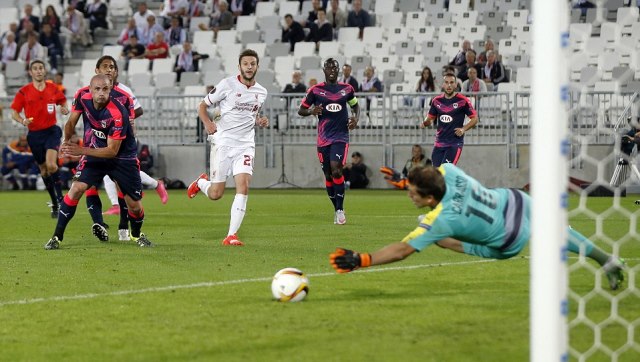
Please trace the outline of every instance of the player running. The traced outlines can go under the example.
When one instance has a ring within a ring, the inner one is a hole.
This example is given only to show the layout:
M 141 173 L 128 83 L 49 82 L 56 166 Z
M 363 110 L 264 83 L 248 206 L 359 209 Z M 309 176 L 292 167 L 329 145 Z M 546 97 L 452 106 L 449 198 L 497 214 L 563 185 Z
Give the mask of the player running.
M 310 88 L 303 99 L 298 111 L 298 115 L 305 116 L 313 115 L 318 117 L 318 126 L 317 153 L 325 178 L 325 184 L 328 195 L 334 207 L 334 224 L 343 225 L 347 222 L 344 210 L 345 184 L 343 169 L 348 154 L 349 142 L 349 131 L 356 128 L 360 115 L 360 108 L 353 87 L 346 83 L 337 83 L 339 64 L 337 60 L 330 58 L 324 62 L 325 81 Z M 349 116 L 347 105 L 352 109 L 353 115 Z
M 255 81 L 255 77 L 259 68 L 259 58 L 257 52 L 247 48 L 239 56 L 239 75 L 225 78 L 203 99 L 198 108 L 198 114 L 212 143 L 210 154 L 210 177 L 204 172 L 187 189 L 188 198 L 194 198 L 200 190 L 211 200 L 218 200 L 224 195 L 226 179 L 233 174 L 236 187 L 236 194 L 231 207 L 229 231 L 221 244 L 225 245 L 242 246 L 243 244 L 236 236 L 245 215 L 250 182 L 252 177 L 255 152 L 255 126 L 266 127 L 270 124 L 268 118 L 260 115 L 260 110 L 267 97 L 267 90 Z M 215 122 L 208 116 L 207 107 L 220 107 L 220 119 Z

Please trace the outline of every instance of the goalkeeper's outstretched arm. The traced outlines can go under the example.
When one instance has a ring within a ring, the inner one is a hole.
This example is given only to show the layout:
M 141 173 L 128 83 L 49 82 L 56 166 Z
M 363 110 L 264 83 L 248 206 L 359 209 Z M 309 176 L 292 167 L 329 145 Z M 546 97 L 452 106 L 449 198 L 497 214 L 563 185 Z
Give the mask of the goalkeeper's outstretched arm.
M 333 268 L 340 273 L 346 273 L 358 268 L 386 264 L 402 260 L 417 251 L 413 247 L 406 243 L 398 242 L 389 245 L 371 254 L 367 253 L 360 253 L 350 250 L 341 248 L 337 248 L 335 252 L 330 255 L 330 262 Z

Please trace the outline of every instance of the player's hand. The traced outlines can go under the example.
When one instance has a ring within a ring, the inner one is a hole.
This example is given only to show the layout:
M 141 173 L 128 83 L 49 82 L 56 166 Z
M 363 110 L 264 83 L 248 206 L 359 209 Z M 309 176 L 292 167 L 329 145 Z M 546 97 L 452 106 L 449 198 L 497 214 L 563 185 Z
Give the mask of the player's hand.
M 420 121 L 420 128 L 423 129 L 427 127 L 431 126 L 431 122 L 427 116 L 421 123 Z
M 346 273 L 354 270 L 361 267 L 367 267 L 371 265 L 371 258 L 369 254 L 365 253 L 360 254 L 351 250 L 341 248 L 337 248 L 335 252 L 330 254 L 330 263 L 335 270 L 339 273 Z
M 261 127 L 268 127 L 269 125 L 269 121 L 267 117 L 265 116 L 258 116 L 256 120 L 256 124 Z
M 23 120 L 23 124 L 28 127 L 29 124 L 32 123 L 33 119 L 33 117 L 28 117 L 30 118 L 26 118 Z
M 206 131 L 208 135 L 212 135 L 217 131 L 217 127 L 215 123 L 213 122 L 206 122 L 204 123 L 205 131 Z
M 60 109 L 60 112 L 64 115 L 68 115 L 69 113 L 69 109 L 66 107 L 62 106 Z
M 69 142 L 66 142 L 61 145 L 60 150 L 61 154 L 65 156 L 82 156 L 82 148 L 78 144 Z
M 455 128 L 455 130 L 454 131 L 456 136 L 461 137 L 463 136 L 465 132 L 464 128 Z
M 349 116 L 348 129 L 351 130 L 352 130 L 356 128 L 358 123 L 358 119 L 354 116 L 350 117 Z
M 318 105 L 316 106 L 312 106 L 310 109 L 310 114 L 316 116 L 321 115 L 323 111 L 323 107 L 322 105 Z

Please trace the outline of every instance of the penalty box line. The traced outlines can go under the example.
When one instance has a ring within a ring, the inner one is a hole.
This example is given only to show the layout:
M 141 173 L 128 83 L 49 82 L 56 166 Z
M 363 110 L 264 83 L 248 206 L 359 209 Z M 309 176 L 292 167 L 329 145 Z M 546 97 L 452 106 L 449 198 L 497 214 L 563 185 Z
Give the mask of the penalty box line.
M 85 300 L 106 297 L 153 293 L 186 289 L 204 288 L 229 285 L 259 282 L 266 282 L 272 280 L 272 277 L 263 277 L 259 278 L 251 278 L 211 282 L 205 282 L 179 285 L 175 285 L 160 287 L 146 288 L 134 290 L 126 290 L 103 293 L 91 293 L 75 295 L 34 298 L 0 302 L 0 307 L 15 305 L 27 305 L 39 303 L 79 300 Z M 467 265 L 492 262 L 498 261 L 493 259 L 482 259 L 473 261 L 436 263 L 404 266 L 374 268 L 354 271 L 354 274 L 383 272 L 418 269 L 445 266 L 450 266 Z M 312 278 L 339 275 L 335 272 L 328 272 L 322 273 L 306 274 Z

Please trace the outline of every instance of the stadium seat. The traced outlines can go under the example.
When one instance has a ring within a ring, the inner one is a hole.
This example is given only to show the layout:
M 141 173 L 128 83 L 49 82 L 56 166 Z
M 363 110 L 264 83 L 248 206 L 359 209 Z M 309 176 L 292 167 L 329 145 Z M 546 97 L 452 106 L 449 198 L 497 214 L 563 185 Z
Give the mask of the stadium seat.
M 129 62 L 128 73 L 130 77 L 132 74 L 143 73 L 149 73 L 150 61 L 149 59 L 144 58 L 142 59 L 131 59 Z
M 124 18 L 128 17 L 132 15 L 131 5 L 129 0 L 110 0 L 108 7 L 108 11 L 111 16 L 120 17 L 124 17 Z M 59 11 L 58 14 L 62 14 Z
M 405 27 L 398 27 L 396 28 L 392 28 L 388 29 L 386 34 L 388 42 L 393 43 L 399 41 L 407 40 L 409 36 L 409 30 Z M 413 30 L 416 31 L 416 29 Z
M 623 87 L 629 84 L 629 82 L 633 80 L 634 76 L 634 71 L 627 66 L 617 66 L 612 69 L 612 80 L 616 81 Z
M 218 46 L 223 46 L 237 43 L 237 31 L 235 30 L 219 30 L 216 39 L 216 44 L 217 42 Z
M 169 73 L 173 72 L 174 64 L 174 59 L 170 58 L 165 58 L 163 59 L 155 59 L 152 63 L 152 75 L 156 75 L 164 73 Z
M 507 54 L 502 57 L 503 64 L 512 68 L 517 69 L 524 67 L 529 67 L 529 60 L 530 58 L 528 54 Z
M 251 49 L 255 51 L 261 59 L 265 57 L 266 55 L 266 51 L 267 45 L 264 43 L 257 42 L 255 43 L 249 43 L 245 44 L 246 49 Z
M 499 43 L 499 53 L 504 56 L 504 55 L 511 54 L 520 54 L 520 44 L 519 39 L 518 41 L 516 37 L 511 39 L 501 39 Z
M 592 35 L 598 35 L 600 32 L 600 28 L 601 24 L 607 21 L 607 9 L 603 7 L 598 7 L 594 8 L 588 8 L 586 13 L 585 22 L 593 25 L 593 31 Z
M 603 3 L 604 7 L 608 11 L 606 19 L 610 21 L 615 21 L 617 16 L 617 10 L 625 6 L 625 0 L 607 0 L 604 4 Z
M 527 25 L 516 26 L 512 27 L 512 38 L 519 40 L 520 43 L 528 46 L 532 44 L 532 25 L 526 24 Z M 522 50 L 525 50 L 524 46 Z
M 437 39 L 445 43 L 461 40 L 460 32 L 460 28 L 456 26 L 439 26 L 437 33 Z
M 422 42 L 420 44 L 420 54 L 424 55 L 425 57 L 430 56 L 435 56 L 441 54 L 442 54 L 442 50 L 443 44 L 441 41 L 437 40 L 430 40 L 432 41 L 428 41 Z
M 200 44 L 209 44 L 213 43 L 214 37 L 214 32 L 212 31 L 203 31 L 199 30 L 193 32 L 193 38 L 192 42 L 195 47 L 196 47 Z
M 381 41 L 383 38 L 384 33 L 384 29 L 381 27 L 365 27 L 363 33 L 363 37 L 362 41 L 367 44 L 374 43 Z
M 446 11 L 445 6 L 445 0 L 423 0 L 422 3 L 422 9 L 428 12 L 429 13 L 433 13 L 442 12 Z
M 529 10 L 525 9 L 521 10 L 518 9 L 514 10 L 507 10 L 506 25 L 519 26 L 525 25 L 529 23 Z
M 281 30 L 276 28 L 277 29 L 271 29 L 261 30 L 261 38 L 262 42 L 270 46 L 281 41 Z
M 614 81 L 596 81 L 594 85 L 594 91 L 597 92 L 615 92 L 615 93 L 619 92 L 620 87 L 619 86 L 618 82 Z
M 497 42 L 502 39 L 510 38 L 512 35 L 512 27 L 509 25 L 505 26 L 498 26 L 494 28 L 489 29 L 488 27 L 484 37 L 492 39 Z M 473 48 L 476 49 L 478 48 Z
M 241 32 L 239 37 L 240 43 L 241 43 L 246 46 L 246 44 L 251 43 L 258 43 L 260 40 L 260 32 L 257 30 L 246 30 Z
M 464 40 L 468 40 L 473 43 L 474 41 L 478 40 L 482 40 L 485 38 L 486 32 L 487 27 L 483 25 L 476 25 L 470 27 L 466 29 L 465 30 L 462 35 L 463 35 Z
M 159 88 L 170 87 L 176 87 L 176 82 L 177 74 L 174 72 L 168 71 L 170 72 L 158 73 L 154 73 L 154 81 L 155 87 Z M 135 83 L 138 84 L 146 84 L 144 83 Z M 133 82 L 130 84 L 134 84 Z
M 359 29 L 354 27 L 343 27 L 338 30 L 338 40 L 342 43 L 353 41 L 358 41 L 359 39 Z
M 366 49 L 367 53 L 373 57 L 378 56 L 382 56 L 391 54 L 391 43 L 387 42 L 381 40 L 379 41 L 368 45 Z
M 313 42 L 299 42 L 295 44 L 294 52 L 293 54 L 297 61 L 298 60 L 302 57 L 307 56 L 311 56 L 315 54 L 315 43 Z
M 304 74 L 304 81 L 306 85 L 308 85 L 310 79 L 314 78 L 320 83 L 325 81 L 325 76 L 322 69 L 316 69 L 314 70 L 307 70 Z M 289 76 L 289 80 L 291 79 Z
M 389 12 L 391 13 L 376 14 L 376 23 L 378 27 L 385 28 L 399 27 L 403 26 L 403 13 L 399 12 Z
M 450 26 L 452 22 L 452 15 L 451 13 L 443 12 L 429 12 L 429 25 L 433 26 L 434 27 L 446 26 Z
M 404 74 L 403 70 L 397 69 L 385 69 L 382 74 L 383 74 L 382 79 L 385 88 L 389 87 L 391 84 L 396 83 L 400 83 L 404 81 Z
M 618 24 L 611 22 L 606 22 L 601 25 L 600 38 L 604 39 L 606 43 L 605 44 L 605 49 L 609 50 L 613 50 L 618 45 L 621 34 L 621 28 Z
M 188 96 L 201 96 L 203 99 L 206 92 L 206 87 L 203 85 L 189 85 L 184 87 L 183 95 Z M 197 102 L 193 108 L 194 110 L 197 109 L 197 105 L 199 104 L 201 99 L 198 99 Z
M 413 11 L 407 13 L 405 21 L 405 26 L 410 29 L 421 28 L 428 26 L 427 21 L 428 14 L 423 11 Z
M 398 1 L 397 2 L 397 11 L 404 13 L 415 12 L 417 12 L 420 8 L 420 4 L 421 0 L 400 0 Z
M 573 23 L 569 25 L 569 45 L 571 50 L 575 52 L 582 50 L 586 47 L 587 40 L 591 37 L 592 29 L 592 24 L 588 23 Z
M 378 72 L 382 73 L 386 70 L 394 70 L 398 69 L 398 64 L 399 60 L 397 55 L 390 55 L 385 55 L 373 57 L 371 63 Z
M 596 82 L 600 80 L 600 74 L 598 68 L 594 66 L 589 66 L 581 68 L 580 75 L 579 83 L 584 86 L 591 88 L 595 85 Z
M 408 69 L 422 69 L 422 63 L 423 57 L 422 55 L 410 54 L 406 54 L 408 55 L 403 55 L 401 58 L 401 65 L 400 69 L 402 69 L 406 71 Z
M 255 16 L 249 15 L 245 15 L 243 16 L 238 16 L 237 19 L 236 26 L 235 30 L 239 32 L 250 30 L 252 30 L 252 31 L 256 29 L 257 17 Z
M 604 81 L 608 81 L 612 80 L 612 72 L 615 67 L 619 66 L 619 59 L 617 53 L 607 52 L 602 52 L 598 57 L 598 61 L 597 65 L 599 70 L 601 73 L 601 79 Z
M 488 29 L 492 29 L 498 26 L 503 26 L 504 24 L 505 13 L 498 11 L 493 10 L 489 10 L 481 13 L 480 23 L 487 26 Z
M 358 41 L 352 41 L 350 42 L 340 42 L 344 44 L 342 44 L 342 50 L 343 55 L 349 59 L 354 56 L 362 55 L 366 53 L 365 50 L 366 46 L 364 42 Z
M 277 43 L 270 45 L 267 49 L 267 53 L 271 58 L 275 58 L 281 56 L 288 56 L 290 47 L 289 43 Z
M 268 16 L 275 14 L 276 14 L 275 7 L 276 3 L 274 2 L 258 2 L 257 4 L 256 2 L 255 12 L 255 16 L 259 18 L 261 17 Z
M 214 43 L 200 43 L 197 45 L 193 45 L 193 49 L 197 51 L 201 54 L 206 54 L 210 56 L 210 57 L 214 57 L 218 52 L 218 48 L 216 44 Z
M 525 91 L 529 91 L 531 87 L 531 82 L 532 68 L 524 67 L 523 68 L 519 68 L 517 72 L 516 82 L 518 85 L 519 89 Z
M 260 71 L 256 74 L 256 78 L 257 82 L 263 85 L 267 84 L 271 84 L 275 82 L 275 73 L 273 70 L 269 69 L 260 69 Z
M 321 59 L 319 56 L 313 55 L 309 55 L 311 56 L 304 56 L 299 59 L 299 63 L 300 63 L 299 69 L 304 72 L 305 71 L 311 69 L 319 69 L 321 66 Z
M 115 59 L 119 59 L 122 53 L 123 46 L 121 45 L 105 45 L 102 51 L 102 55 L 107 55 L 111 56 Z
M 284 2 L 280 2 L 279 6 L 278 15 L 283 18 L 286 14 L 290 14 L 295 17 L 299 15 L 299 11 L 300 3 L 299 1 L 282 1 Z
M 400 57 L 401 56 L 407 54 L 415 54 L 416 52 L 416 42 L 411 40 L 407 40 L 409 41 L 401 41 L 397 42 L 393 45 L 394 53 Z
M 371 57 L 369 56 L 359 55 L 355 55 L 351 57 L 351 63 L 350 63 L 354 72 L 359 69 L 363 69 L 368 66 L 371 65 Z
M 449 0 L 449 11 L 453 13 L 462 13 L 468 11 L 470 8 L 470 0 Z
M 478 11 L 466 11 L 459 13 L 454 13 L 452 16 L 452 20 L 456 25 L 456 26 L 460 27 L 464 29 L 468 29 L 470 27 L 478 25 Z
M 435 55 L 437 56 L 430 57 L 426 57 L 424 63 L 425 64 L 429 66 L 432 70 L 435 76 L 436 76 L 441 73 L 442 68 L 447 65 L 448 65 L 449 61 L 449 58 L 442 55 Z
M 417 43 L 425 42 L 434 40 L 435 28 L 431 26 L 425 26 L 427 27 L 415 28 L 409 28 L 408 33 L 408 37 L 413 40 Z M 398 39 L 401 40 L 406 40 L 404 39 Z
M 494 11 L 496 8 L 495 4 L 495 0 L 474 0 L 474 10 L 480 12 L 478 13 L 482 13 L 486 11 Z
M 340 51 L 340 44 L 336 42 L 320 42 L 319 46 L 318 55 L 323 59 L 337 55 Z
M 268 16 L 259 17 L 257 18 L 256 23 L 260 30 L 264 31 L 268 29 L 272 29 L 270 30 L 277 29 L 279 32 L 280 30 L 281 19 L 278 15 L 272 14 Z
M 189 26 L 189 32 L 192 33 L 201 31 L 203 31 L 199 29 L 201 24 L 205 26 L 207 29 L 209 26 L 210 20 L 211 19 L 207 16 L 203 17 L 193 17 L 190 19 Z M 212 38 L 213 40 L 213 35 Z
M 495 0 L 495 6 L 501 11 L 505 12 L 511 10 L 515 10 L 519 9 L 519 0 Z
M 190 85 L 201 85 L 201 74 L 198 72 L 184 72 L 181 74 L 181 78 L 179 84 L 180 87 L 183 88 Z
M 128 78 L 128 83 L 132 85 L 135 84 L 151 84 L 152 77 L 150 73 L 129 73 Z

